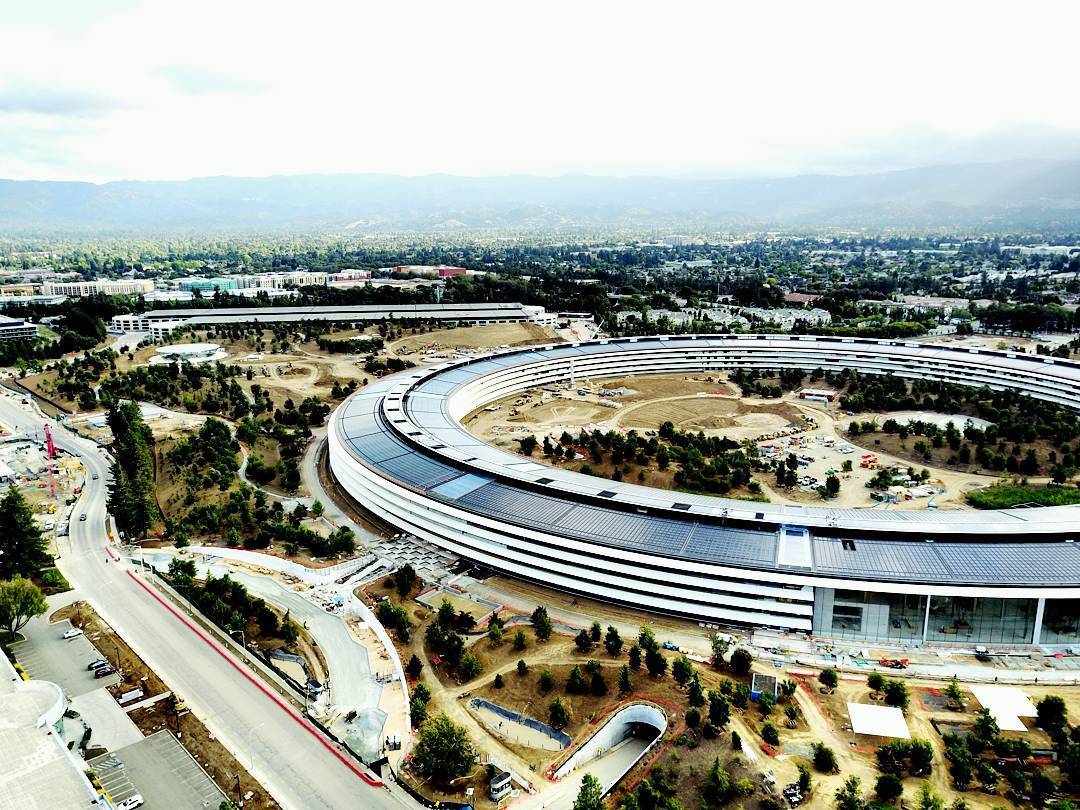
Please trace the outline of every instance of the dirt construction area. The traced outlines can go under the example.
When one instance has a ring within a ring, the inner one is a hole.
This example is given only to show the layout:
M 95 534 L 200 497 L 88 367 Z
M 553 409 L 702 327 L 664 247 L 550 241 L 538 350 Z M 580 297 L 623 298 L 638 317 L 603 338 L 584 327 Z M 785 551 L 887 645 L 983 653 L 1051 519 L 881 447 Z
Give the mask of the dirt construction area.
M 899 447 L 891 454 L 880 438 L 864 437 L 865 446 L 846 434 L 852 416 L 841 411 L 836 403 L 804 401 L 791 392 L 778 400 L 744 397 L 722 376 L 667 374 L 576 381 L 574 386 L 550 385 L 493 402 L 467 415 L 463 422 L 472 433 L 497 446 L 516 452 L 517 440 L 533 434 L 541 443 L 546 435 L 555 443 L 565 431 L 575 436 L 583 429 L 648 434 L 669 420 L 677 429 L 753 443 L 765 462 L 795 454 L 799 460 L 800 486 L 779 490 L 771 471 L 754 474 L 768 500 L 779 503 L 821 503 L 818 489 L 831 474 L 841 479 L 841 491 L 828 502 L 830 506 L 899 509 L 966 509 L 965 493 L 994 484 L 995 476 L 910 462 Z M 866 485 L 881 469 L 889 469 L 906 479 L 909 468 L 928 471 L 930 480 L 897 487 L 881 496 L 890 502 L 875 501 Z M 647 468 L 636 480 L 648 486 L 672 488 L 671 475 Z M 894 415 L 900 422 L 915 418 L 938 421 L 950 416 L 905 412 Z M 892 414 L 864 414 L 854 417 L 883 423 Z M 535 459 L 577 468 L 581 462 L 552 461 L 537 453 Z M 589 463 L 596 474 L 609 475 L 606 464 Z
M 406 357 L 419 354 L 420 358 L 413 357 L 414 361 L 430 356 L 434 359 L 448 350 L 469 349 L 487 349 L 557 342 L 561 341 L 552 330 L 530 323 L 507 323 L 453 328 L 409 335 L 390 343 L 387 348 L 388 353 Z

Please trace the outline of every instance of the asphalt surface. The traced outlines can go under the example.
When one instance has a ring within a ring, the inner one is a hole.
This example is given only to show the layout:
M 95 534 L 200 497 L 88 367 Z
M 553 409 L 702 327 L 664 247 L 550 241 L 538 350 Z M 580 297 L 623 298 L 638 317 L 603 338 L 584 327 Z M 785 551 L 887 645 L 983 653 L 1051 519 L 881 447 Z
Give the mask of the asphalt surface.
M 218 807 L 227 797 L 169 731 L 163 730 L 97 758 L 91 763 L 99 779 L 114 800 L 118 802 L 137 794 L 143 796 L 145 810 L 201 810 Z M 238 801 L 234 788 L 229 798 Z
M 107 457 L 95 444 L 54 425 L 54 439 L 57 446 L 82 458 L 89 474 L 98 473 L 98 480 L 88 479 L 73 514 L 87 513 L 88 520 L 71 522 L 69 542 L 57 564 L 81 598 L 87 601 L 188 704 L 190 708 L 285 808 L 335 809 L 345 807 L 411 807 L 416 805 L 402 793 L 367 784 L 347 755 L 338 751 L 293 710 L 254 684 L 246 667 L 214 641 L 197 632 L 157 600 L 126 566 L 111 561 L 106 551 Z M 42 420 L 36 411 L 19 405 L 14 398 L 0 395 L 0 420 L 18 431 L 32 433 L 41 429 Z

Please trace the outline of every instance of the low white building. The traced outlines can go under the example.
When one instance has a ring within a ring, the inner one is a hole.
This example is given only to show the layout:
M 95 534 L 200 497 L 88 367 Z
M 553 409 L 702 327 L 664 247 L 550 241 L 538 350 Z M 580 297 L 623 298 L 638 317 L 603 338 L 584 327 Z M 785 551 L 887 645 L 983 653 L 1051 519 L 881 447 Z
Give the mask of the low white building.
M 41 291 L 44 296 L 61 295 L 75 297 L 85 297 L 97 294 L 112 295 L 136 295 L 152 292 L 155 288 L 154 281 L 147 279 L 117 280 L 104 279 L 88 281 L 62 282 L 43 282 Z
M 176 363 L 199 364 L 214 362 L 223 359 L 229 355 L 219 345 L 214 343 L 185 343 L 160 347 L 156 349 L 156 354 L 150 358 L 149 363 L 153 365 L 159 365 Z

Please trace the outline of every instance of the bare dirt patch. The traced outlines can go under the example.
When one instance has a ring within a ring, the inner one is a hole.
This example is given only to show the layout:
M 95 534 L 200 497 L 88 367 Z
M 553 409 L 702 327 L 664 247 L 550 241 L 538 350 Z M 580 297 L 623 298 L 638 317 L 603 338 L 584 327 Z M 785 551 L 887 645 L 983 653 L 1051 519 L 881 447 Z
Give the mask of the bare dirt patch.
M 435 353 L 448 349 L 468 349 L 491 348 L 561 342 L 552 330 L 530 323 L 508 323 L 435 330 L 430 332 L 408 335 L 388 345 L 388 352 L 401 356 Z

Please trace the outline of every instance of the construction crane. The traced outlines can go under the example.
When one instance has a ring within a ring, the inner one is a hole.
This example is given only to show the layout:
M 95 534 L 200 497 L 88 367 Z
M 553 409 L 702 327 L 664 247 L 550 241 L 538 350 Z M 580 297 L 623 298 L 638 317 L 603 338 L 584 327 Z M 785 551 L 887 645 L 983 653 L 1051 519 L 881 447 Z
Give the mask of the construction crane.
M 50 429 L 46 423 L 44 430 L 48 462 L 47 462 L 49 478 L 50 499 L 55 499 L 56 495 L 54 468 L 54 461 L 56 457 L 56 449 Z

